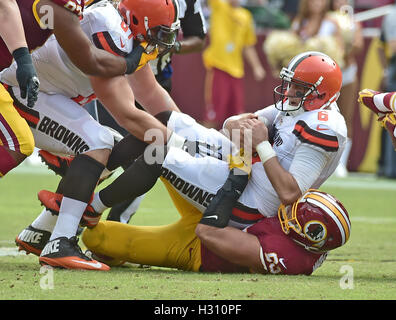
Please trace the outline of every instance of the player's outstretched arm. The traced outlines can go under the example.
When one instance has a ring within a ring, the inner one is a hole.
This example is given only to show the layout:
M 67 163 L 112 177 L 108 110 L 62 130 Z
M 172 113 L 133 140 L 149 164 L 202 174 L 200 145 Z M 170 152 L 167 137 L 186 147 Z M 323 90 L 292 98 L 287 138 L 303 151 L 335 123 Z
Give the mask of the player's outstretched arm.
M 88 75 L 108 77 L 125 74 L 127 67 L 126 59 L 122 57 L 116 56 L 105 51 L 97 48 L 92 44 L 81 28 L 78 16 L 74 13 L 60 6 L 49 0 L 41 0 L 37 6 L 37 11 L 40 17 L 40 11 L 43 16 L 49 12 L 42 6 L 48 6 L 52 8 L 53 18 L 53 31 L 60 45 L 67 54 L 72 62 L 82 71 Z
M 251 271 L 255 273 L 266 273 L 260 259 L 260 244 L 258 238 L 253 235 L 232 227 L 218 228 L 199 223 L 196 228 L 195 232 L 204 246 L 217 255 L 230 262 L 238 265 L 250 268 Z
M 98 98 L 112 115 L 119 125 L 126 129 L 137 138 L 148 143 L 151 143 L 159 139 L 158 144 L 166 144 L 172 132 L 166 128 L 162 123 L 150 114 L 135 107 L 134 102 L 134 95 L 130 87 L 126 77 L 122 76 L 117 77 L 110 78 L 92 77 L 90 78 L 92 86 Z
M 146 111 L 153 115 L 157 115 L 161 112 L 168 111 L 180 111 L 176 104 L 167 91 L 159 84 L 154 75 L 150 66 L 147 64 L 139 70 L 127 76 L 130 85 L 133 91 L 136 100 L 144 107 Z

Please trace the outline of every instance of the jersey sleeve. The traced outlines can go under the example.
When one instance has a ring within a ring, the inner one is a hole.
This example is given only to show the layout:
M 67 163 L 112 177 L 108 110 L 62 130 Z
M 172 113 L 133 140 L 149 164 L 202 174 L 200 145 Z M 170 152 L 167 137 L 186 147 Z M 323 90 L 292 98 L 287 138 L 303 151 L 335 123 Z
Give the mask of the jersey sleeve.
M 302 143 L 306 143 L 320 148 L 326 151 L 330 152 L 334 152 L 338 151 L 339 147 L 339 143 L 338 138 L 336 134 L 326 123 L 314 122 L 309 123 L 303 120 L 299 120 L 295 125 L 293 133 Z
M 84 0 L 50 0 L 53 2 L 58 5 L 63 7 L 73 13 L 77 15 L 77 16 L 81 16 L 84 9 Z
M 324 259 L 321 254 L 317 254 L 307 251 L 303 247 L 298 245 L 289 237 L 281 231 L 280 226 L 275 228 L 272 227 L 268 228 L 268 219 L 272 219 L 270 224 L 276 224 L 276 218 L 266 218 L 259 222 L 248 228 L 246 232 L 253 234 L 258 238 L 261 247 L 260 254 L 260 258 L 264 268 L 268 274 L 299 275 L 310 275 L 316 268 L 320 266 Z
M 114 7 L 108 3 L 98 4 L 92 9 L 90 7 L 84 14 L 84 20 L 89 20 L 89 23 L 83 24 L 87 26 L 87 30 L 90 34 L 93 42 L 96 47 L 118 56 L 124 56 L 132 50 L 133 46 L 133 37 L 130 28 L 123 21 Z

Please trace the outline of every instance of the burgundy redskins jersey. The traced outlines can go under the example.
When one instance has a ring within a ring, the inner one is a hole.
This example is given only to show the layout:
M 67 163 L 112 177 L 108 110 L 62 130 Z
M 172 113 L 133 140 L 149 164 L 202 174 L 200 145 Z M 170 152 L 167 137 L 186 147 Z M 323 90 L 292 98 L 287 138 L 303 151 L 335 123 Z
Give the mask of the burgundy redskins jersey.
M 314 253 L 307 250 L 293 241 L 293 240 L 282 232 L 278 217 L 272 217 L 270 218 L 265 218 L 246 229 L 247 232 L 256 236 L 260 242 L 261 248 L 260 256 L 264 268 L 268 274 L 303 275 L 309 275 L 322 264 L 328 253 Z M 250 272 L 248 268 L 235 265 L 219 257 L 213 253 L 203 245 L 201 245 L 201 257 L 202 263 L 200 271 L 205 272 L 242 273 Z
M 40 27 L 40 22 L 38 18 L 36 6 L 39 1 L 35 0 L 16 0 L 21 14 L 25 35 L 29 50 L 31 51 L 43 45 L 52 33 L 54 31 L 44 26 Z M 84 6 L 84 0 L 51 0 L 56 4 L 61 6 L 79 16 L 81 17 Z M 12 62 L 13 58 L 4 41 L 0 37 L 0 71 L 9 66 Z

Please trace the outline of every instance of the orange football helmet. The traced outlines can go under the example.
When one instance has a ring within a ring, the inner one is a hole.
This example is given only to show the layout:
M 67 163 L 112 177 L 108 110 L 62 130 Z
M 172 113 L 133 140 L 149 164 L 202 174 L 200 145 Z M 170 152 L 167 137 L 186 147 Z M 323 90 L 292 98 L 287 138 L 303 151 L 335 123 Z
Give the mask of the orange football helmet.
M 176 33 L 180 26 L 179 15 L 179 8 L 177 0 L 121 0 L 118 5 L 118 9 L 124 20 L 129 26 L 135 39 L 142 41 L 146 41 L 150 44 L 157 45 L 170 49 L 175 43 L 177 34 Z
M 280 221 L 283 232 L 291 237 L 297 243 L 301 245 L 310 251 L 321 252 L 332 250 L 345 244 L 348 240 L 350 236 L 351 225 L 348 213 L 340 201 L 329 194 L 315 189 L 310 189 L 299 199 L 292 205 L 287 207 L 280 205 L 278 212 L 278 217 Z
M 290 62 L 287 68 L 283 68 L 280 73 L 280 77 L 283 83 L 274 89 L 274 94 L 275 106 L 282 111 L 296 111 L 302 107 L 307 111 L 323 108 L 327 106 L 338 99 L 340 90 L 342 85 L 342 73 L 340 68 L 336 62 L 324 53 L 311 51 L 302 53 L 294 57 Z M 289 95 L 289 90 L 292 84 L 302 89 L 298 95 L 294 96 Z M 288 99 L 299 99 L 299 103 L 293 106 Z

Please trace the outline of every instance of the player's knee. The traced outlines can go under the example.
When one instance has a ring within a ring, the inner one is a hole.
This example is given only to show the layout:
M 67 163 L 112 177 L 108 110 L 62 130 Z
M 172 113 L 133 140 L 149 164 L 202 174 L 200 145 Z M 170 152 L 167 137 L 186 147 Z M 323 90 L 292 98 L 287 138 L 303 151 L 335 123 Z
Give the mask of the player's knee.
M 25 134 L 25 135 L 22 142 L 20 143 L 20 147 L 21 153 L 27 157 L 29 157 L 34 152 L 35 146 L 35 141 L 33 135 L 30 130 Z
M 82 235 L 82 240 L 88 249 L 94 251 L 99 248 L 104 236 L 105 230 L 105 225 L 103 221 L 100 221 L 95 227 L 91 228 L 86 228 Z

